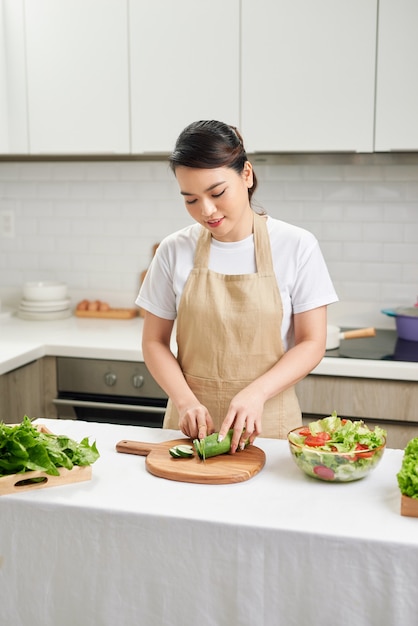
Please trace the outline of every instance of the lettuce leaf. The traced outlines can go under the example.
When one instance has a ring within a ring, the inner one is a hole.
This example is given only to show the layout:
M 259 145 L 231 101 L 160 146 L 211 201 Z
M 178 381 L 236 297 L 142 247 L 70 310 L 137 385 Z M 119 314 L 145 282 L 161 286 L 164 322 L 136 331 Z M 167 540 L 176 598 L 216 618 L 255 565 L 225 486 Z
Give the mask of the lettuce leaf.
M 370 450 L 380 447 L 385 441 L 386 435 L 386 431 L 379 426 L 375 426 L 374 430 L 370 430 L 368 426 L 361 420 L 354 421 L 352 420 L 339 418 L 335 411 L 329 416 L 309 423 L 308 426 L 311 434 L 316 435 L 321 432 L 326 432 L 330 435 L 330 439 L 320 446 L 315 447 L 316 451 L 350 453 L 355 452 L 357 444 L 365 446 Z M 306 437 L 296 432 L 289 434 L 289 439 L 296 444 L 303 445 Z
M 397 476 L 398 485 L 402 494 L 414 498 L 418 499 L 418 438 L 415 438 L 409 441 L 405 449 L 401 468 Z
M 65 436 L 43 433 L 34 427 L 30 419 L 26 415 L 21 424 L 14 427 L 0 422 L 0 476 L 36 470 L 43 471 L 51 475 L 59 475 L 59 466 L 70 470 L 76 465 L 84 466 L 94 463 L 100 456 L 95 443 L 89 444 L 88 438 L 85 438 L 79 443 Z

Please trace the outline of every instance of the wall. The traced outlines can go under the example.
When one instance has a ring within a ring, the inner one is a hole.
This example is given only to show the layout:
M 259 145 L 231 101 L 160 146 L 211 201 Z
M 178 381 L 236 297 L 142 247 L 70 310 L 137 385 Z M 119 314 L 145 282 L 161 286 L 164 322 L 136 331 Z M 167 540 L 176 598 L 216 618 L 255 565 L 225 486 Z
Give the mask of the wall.
M 169 233 L 190 223 L 175 181 L 165 162 L 153 161 L 75 162 L 0 162 L 0 210 L 11 210 L 14 218 L 15 237 L 0 239 L 0 288 L 7 298 L 19 298 L 22 282 L 30 280 L 57 279 L 67 281 L 73 297 L 112 298 L 112 305 L 130 306 L 136 296 L 140 273 L 149 263 L 153 244 Z M 253 159 L 260 184 L 256 199 L 271 215 L 302 226 L 312 231 L 318 237 L 341 301 L 335 310 L 339 323 L 388 325 L 393 322 L 379 313 L 380 307 L 414 303 L 418 295 L 418 166 L 414 161 L 368 160 L 352 164 L 349 159 L 271 159 Z M 345 306 L 345 320 L 341 319 L 341 305 Z

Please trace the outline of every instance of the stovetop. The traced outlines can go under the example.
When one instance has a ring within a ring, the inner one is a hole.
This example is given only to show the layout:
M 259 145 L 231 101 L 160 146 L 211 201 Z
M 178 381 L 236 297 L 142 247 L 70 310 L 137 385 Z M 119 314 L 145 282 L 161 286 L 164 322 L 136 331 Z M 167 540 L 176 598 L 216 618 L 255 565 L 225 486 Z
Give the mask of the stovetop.
M 371 337 L 341 340 L 339 348 L 332 350 L 326 350 L 325 357 L 350 358 L 373 360 L 406 361 L 404 362 L 418 362 L 418 342 L 399 339 L 395 330 L 377 329 L 375 337 Z M 350 329 L 342 329 L 342 331 Z

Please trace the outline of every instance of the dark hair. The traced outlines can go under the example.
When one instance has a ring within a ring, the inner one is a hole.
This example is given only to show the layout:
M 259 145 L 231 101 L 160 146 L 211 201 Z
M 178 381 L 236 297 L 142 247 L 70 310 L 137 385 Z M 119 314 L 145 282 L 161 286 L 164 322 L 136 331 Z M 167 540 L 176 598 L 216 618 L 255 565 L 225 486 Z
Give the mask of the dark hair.
M 242 173 L 245 163 L 248 159 L 240 132 L 234 127 L 215 120 L 203 120 L 191 123 L 181 133 L 177 139 L 173 153 L 169 156 L 169 163 L 174 174 L 177 166 L 182 166 L 201 169 L 211 169 L 223 167 L 228 167 L 235 170 L 238 174 Z M 257 179 L 253 171 L 253 186 L 248 192 L 250 202 L 257 186 Z

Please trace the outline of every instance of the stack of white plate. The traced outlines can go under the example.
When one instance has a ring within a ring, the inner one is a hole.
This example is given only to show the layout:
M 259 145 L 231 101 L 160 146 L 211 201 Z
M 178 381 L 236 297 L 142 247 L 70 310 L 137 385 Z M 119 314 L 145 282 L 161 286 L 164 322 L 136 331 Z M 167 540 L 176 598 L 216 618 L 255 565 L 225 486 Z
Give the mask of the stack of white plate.
M 19 305 L 17 316 L 23 319 L 37 321 L 43 321 L 63 319 L 71 316 L 70 299 L 68 298 L 67 285 L 64 283 L 53 281 L 44 281 L 40 282 L 31 282 L 23 284 L 23 297 Z

